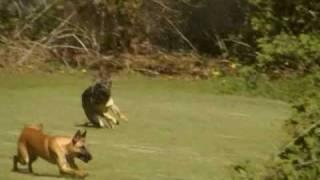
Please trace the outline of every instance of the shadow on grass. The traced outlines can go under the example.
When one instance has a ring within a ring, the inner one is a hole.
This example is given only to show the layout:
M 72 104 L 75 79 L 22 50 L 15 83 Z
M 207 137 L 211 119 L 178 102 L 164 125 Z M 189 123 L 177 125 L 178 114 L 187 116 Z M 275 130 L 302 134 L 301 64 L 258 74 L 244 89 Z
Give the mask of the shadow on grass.
M 40 173 L 31 173 L 27 170 L 29 169 L 20 169 L 16 171 L 11 171 L 15 173 L 30 175 L 31 176 L 42 178 L 41 177 L 45 178 L 49 178 L 66 179 L 79 179 L 83 180 L 85 178 L 76 177 L 65 175 L 56 174 Z
M 79 127 L 91 128 L 98 129 L 103 129 L 103 128 L 96 126 L 88 122 L 86 122 L 81 124 L 77 124 L 74 126 Z
M 33 173 L 32 175 L 36 177 L 43 177 L 58 178 L 66 178 L 66 176 L 63 176 L 55 174 L 41 173 Z
M 56 174 L 40 173 L 31 173 L 27 170 L 29 169 L 20 169 L 16 171 L 12 171 L 12 172 L 22 174 L 24 174 L 37 177 L 41 177 L 56 178 L 64 178 L 66 177 Z

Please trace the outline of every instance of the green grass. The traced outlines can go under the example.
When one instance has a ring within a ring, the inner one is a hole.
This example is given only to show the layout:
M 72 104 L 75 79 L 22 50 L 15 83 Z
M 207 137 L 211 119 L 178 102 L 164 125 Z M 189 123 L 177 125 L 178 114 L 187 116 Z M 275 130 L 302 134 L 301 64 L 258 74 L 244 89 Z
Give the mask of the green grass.
M 88 129 L 88 144 L 94 158 L 88 165 L 77 162 L 89 172 L 89 179 L 138 180 L 203 180 L 230 179 L 229 169 L 231 165 L 243 160 L 248 159 L 259 164 L 267 159 L 277 148 L 281 142 L 282 133 L 281 128 L 283 121 L 290 115 L 288 105 L 282 102 L 260 98 L 252 98 L 236 96 L 216 95 L 214 83 L 207 81 L 186 81 L 155 79 L 136 77 L 119 77 L 115 79 L 113 91 L 115 101 L 130 119 L 128 123 L 123 122 L 113 130 L 107 129 Z M 81 108 L 80 95 L 86 86 L 90 83 L 90 79 L 84 75 L 63 75 L 23 74 L 0 73 L 0 143 L 0 164 L 1 170 L 0 179 L 54 179 L 53 175 L 58 175 L 57 167 L 42 160 L 38 160 L 34 165 L 34 171 L 43 176 L 37 176 L 11 172 L 12 162 L 11 158 L 16 150 L 16 140 L 21 129 L 25 123 L 37 122 L 44 123 L 46 132 L 53 135 L 72 135 L 79 128 L 74 125 L 86 121 Z

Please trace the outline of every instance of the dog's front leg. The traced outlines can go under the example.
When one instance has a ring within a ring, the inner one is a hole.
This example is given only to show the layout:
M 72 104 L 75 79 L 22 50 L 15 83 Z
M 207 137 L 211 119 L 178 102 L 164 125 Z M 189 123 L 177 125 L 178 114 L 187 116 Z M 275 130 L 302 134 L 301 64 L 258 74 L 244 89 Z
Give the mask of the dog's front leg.
M 110 108 L 112 112 L 122 119 L 126 121 L 128 121 L 128 118 L 123 114 L 121 112 L 119 108 L 116 104 L 112 104 Z
M 58 166 L 61 174 L 66 174 L 74 176 L 82 177 L 86 177 L 88 174 L 86 172 L 71 168 L 70 166 L 72 166 L 71 164 L 69 165 L 67 160 L 64 158 L 60 156 L 58 159 Z
M 103 123 L 104 116 L 97 116 L 98 121 L 99 125 L 100 128 L 104 128 L 105 126 L 104 121 Z
M 119 122 L 112 116 L 106 112 L 106 113 L 103 114 L 105 119 L 107 123 L 110 128 L 113 128 L 113 122 L 115 124 L 119 124 Z
M 72 168 L 77 170 L 81 170 L 80 169 L 76 164 L 73 158 L 67 158 L 67 160 L 69 164 L 71 167 Z

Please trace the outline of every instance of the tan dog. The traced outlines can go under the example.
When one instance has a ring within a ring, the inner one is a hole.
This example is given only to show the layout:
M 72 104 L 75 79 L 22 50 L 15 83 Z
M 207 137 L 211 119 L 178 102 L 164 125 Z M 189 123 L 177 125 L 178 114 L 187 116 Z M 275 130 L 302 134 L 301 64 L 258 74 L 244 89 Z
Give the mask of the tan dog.
M 17 155 L 13 156 L 13 170 L 18 172 L 18 162 L 23 165 L 28 165 L 28 169 L 30 173 L 33 173 L 32 164 L 39 156 L 51 163 L 59 165 L 58 166 L 61 174 L 65 174 L 74 176 L 83 177 L 87 176 L 87 173 L 79 169 L 75 163 L 74 158 L 78 158 L 87 163 L 89 161 L 93 158 L 87 149 L 85 144 L 86 130 L 82 134 L 79 129 L 73 137 L 73 138 L 58 136 L 50 136 L 43 133 L 42 129 L 42 125 L 31 125 L 25 127 L 22 132 L 19 138 L 18 143 Z

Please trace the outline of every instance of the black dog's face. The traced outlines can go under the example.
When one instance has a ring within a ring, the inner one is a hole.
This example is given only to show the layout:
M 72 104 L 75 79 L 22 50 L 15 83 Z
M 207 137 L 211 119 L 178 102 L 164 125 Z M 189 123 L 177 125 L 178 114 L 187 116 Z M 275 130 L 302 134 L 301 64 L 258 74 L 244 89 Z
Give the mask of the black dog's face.
M 112 81 L 108 79 L 109 80 L 101 80 L 96 83 L 93 88 L 93 92 L 95 101 L 97 103 L 106 103 L 109 99 L 111 95 L 111 93 Z

